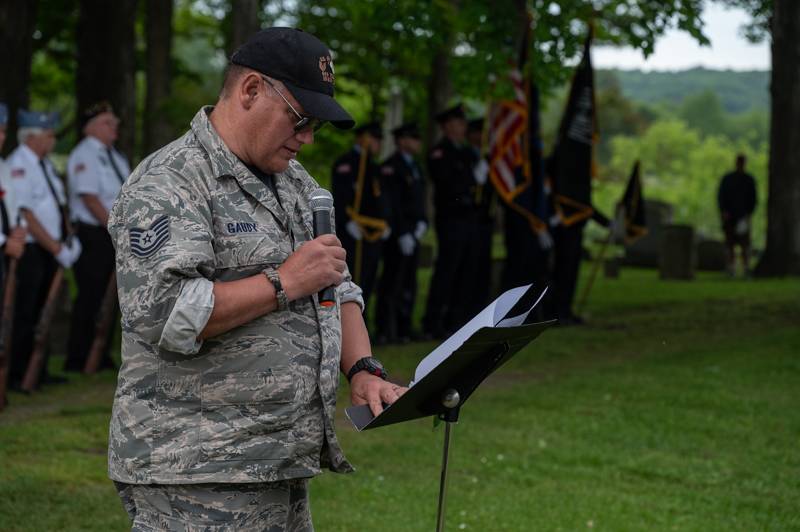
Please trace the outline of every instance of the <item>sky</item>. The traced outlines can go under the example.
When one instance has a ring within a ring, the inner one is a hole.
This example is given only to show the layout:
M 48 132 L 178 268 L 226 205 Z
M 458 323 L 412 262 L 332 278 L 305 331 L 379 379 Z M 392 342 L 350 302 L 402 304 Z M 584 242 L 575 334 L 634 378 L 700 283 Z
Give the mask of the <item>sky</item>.
M 717 69 L 748 70 L 768 70 L 770 66 L 769 42 L 752 45 L 741 36 L 740 28 L 749 18 L 748 14 L 740 9 L 728 9 L 716 4 L 710 4 L 703 13 L 705 33 L 711 42 L 710 46 L 701 46 L 687 33 L 676 30 L 669 31 L 656 42 L 655 51 L 646 61 L 641 51 L 631 48 L 593 47 L 592 60 L 596 68 L 611 68 L 657 70 L 683 70 L 698 66 Z

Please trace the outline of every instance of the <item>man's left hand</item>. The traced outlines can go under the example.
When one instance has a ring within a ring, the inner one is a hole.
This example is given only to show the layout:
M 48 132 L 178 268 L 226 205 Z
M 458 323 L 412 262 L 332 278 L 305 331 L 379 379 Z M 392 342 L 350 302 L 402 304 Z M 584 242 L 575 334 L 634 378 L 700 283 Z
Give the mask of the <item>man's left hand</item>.
M 353 405 L 359 405 L 368 404 L 374 416 L 378 416 L 383 411 L 383 403 L 391 404 L 397 400 L 401 395 L 407 391 L 407 388 L 382 379 L 365 371 L 360 371 L 353 376 L 350 383 L 351 401 Z

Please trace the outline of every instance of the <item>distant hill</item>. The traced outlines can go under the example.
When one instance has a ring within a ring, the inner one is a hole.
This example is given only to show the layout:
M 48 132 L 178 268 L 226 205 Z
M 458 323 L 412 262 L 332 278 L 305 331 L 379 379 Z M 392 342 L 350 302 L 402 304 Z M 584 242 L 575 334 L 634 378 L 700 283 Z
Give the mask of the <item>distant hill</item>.
M 598 70 L 597 82 L 599 88 L 613 83 L 613 78 L 617 79 L 625 96 L 634 101 L 653 104 L 663 102 L 680 104 L 685 97 L 709 89 L 717 94 L 725 110 L 736 114 L 756 110 L 769 110 L 769 71 L 747 71 L 713 70 L 702 68 L 696 68 L 683 71 L 659 71 L 647 72 L 636 70 Z

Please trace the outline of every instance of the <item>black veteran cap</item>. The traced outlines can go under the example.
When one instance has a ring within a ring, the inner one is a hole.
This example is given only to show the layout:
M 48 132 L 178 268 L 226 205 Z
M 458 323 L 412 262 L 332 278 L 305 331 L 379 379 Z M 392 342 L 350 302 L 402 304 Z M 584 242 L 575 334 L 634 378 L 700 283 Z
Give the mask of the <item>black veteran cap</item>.
M 466 117 L 462 104 L 459 103 L 451 107 L 440 112 L 435 116 L 436 121 L 440 124 L 446 122 L 451 119 L 456 118 L 465 119 Z
M 231 57 L 231 63 L 250 68 L 270 77 L 281 81 L 302 106 L 305 112 L 310 116 L 331 122 L 336 128 L 349 129 L 354 125 L 353 119 L 334 99 L 334 69 L 330 50 L 316 37 L 299 29 L 279 27 L 263 29 L 249 38 Z
M 100 101 L 84 109 L 79 118 L 81 130 L 94 118 L 106 112 L 113 113 L 113 108 L 108 101 Z
M 377 139 L 383 139 L 383 132 L 381 126 L 377 121 L 373 121 L 366 124 L 361 125 L 357 128 L 355 130 L 356 135 L 360 135 L 366 133 Z
M 418 139 L 422 138 L 421 136 L 416 122 L 407 122 L 392 130 L 392 133 L 395 138 L 401 138 L 408 137 Z

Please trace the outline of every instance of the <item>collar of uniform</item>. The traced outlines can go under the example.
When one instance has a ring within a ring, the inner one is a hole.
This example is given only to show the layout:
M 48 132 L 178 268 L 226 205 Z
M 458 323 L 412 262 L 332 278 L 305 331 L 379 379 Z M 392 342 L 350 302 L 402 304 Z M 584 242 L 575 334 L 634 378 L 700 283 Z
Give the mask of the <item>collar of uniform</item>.
M 19 150 L 23 157 L 29 160 L 28 161 L 38 166 L 40 159 L 38 156 L 30 147 L 23 143 L 19 145 Z
M 192 121 L 191 127 L 199 142 L 209 155 L 209 161 L 216 178 L 231 176 L 238 181 L 240 187 L 262 204 L 286 227 L 288 223 L 287 214 L 271 191 L 250 171 L 240 159 L 231 152 L 216 132 L 208 117 L 214 106 L 204 106 L 195 116 Z M 295 177 L 293 172 L 286 171 L 275 175 L 276 185 L 279 189 L 281 176 Z
M 215 130 L 208 117 L 213 110 L 215 106 L 204 106 L 195 116 L 191 123 L 191 128 L 204 148 L 209 154 L 213 153 L 216 157 L 210 157 L 210 163 L 217 177 L 231 175 L 240 179 L 257 179 L 247 168 L 237 156 L 233 154 Z M 275 174 L 276 178 L 281 175 L 294 179 L 300 179 L 295 173 L 292 160 L 286 171 Z
M 412 155 L 401 150 L 398 150 L 398 151 L 405 162 L 410 166 L 412 166 L 414 162 L 414 159 Z
M 103 143 L 98 139 L 88 134 L 85 138 L 86 142 L 93 148 L 99 151 L 104 151 L 110 147 Z

